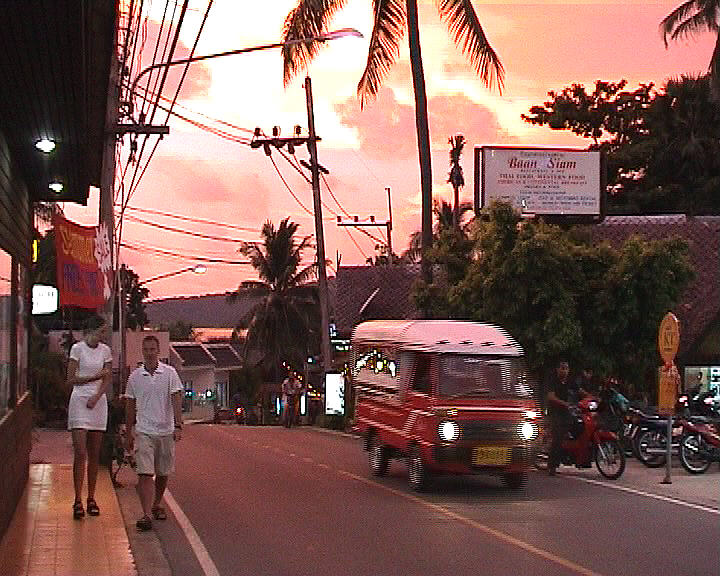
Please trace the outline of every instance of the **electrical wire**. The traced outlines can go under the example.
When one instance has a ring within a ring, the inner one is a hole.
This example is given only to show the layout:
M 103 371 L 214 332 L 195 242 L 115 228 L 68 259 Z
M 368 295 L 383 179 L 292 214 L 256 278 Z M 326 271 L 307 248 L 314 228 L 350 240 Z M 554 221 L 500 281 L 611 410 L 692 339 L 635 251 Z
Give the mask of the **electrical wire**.
M 135 244 L 125 241 L 121 243 L 122 247 L 132 250 L 148 253 L 184 260 L 193 260 L 203 262 L 219 264 L 248 265 L 252 262 L 241 260 L 230 260 L 219 258 L 212 258 L 204 256 L 181 254 L 172 251 L 159 248 L 140 245 Z
M 149 221 L 127 213 L 126 217 L 131 221 L 156 228 L 176 233 L 179 233 L 194 237 L 211 240 L 220 241 L 239 244 L 243 244 L 247 242 L 246 240 L 231 238 L 200 233 L 169 226 L 154 222 Z
M 189 222 L 214 225 L 242 231 L 255 232 L 260 232 L 259 228 L 246 227 L 234 225 L 212 220 L 186 216 L 153 209 L 143 208 L 128 205 L 126 209 L 133 211 L 149 214 L 163 216 Z

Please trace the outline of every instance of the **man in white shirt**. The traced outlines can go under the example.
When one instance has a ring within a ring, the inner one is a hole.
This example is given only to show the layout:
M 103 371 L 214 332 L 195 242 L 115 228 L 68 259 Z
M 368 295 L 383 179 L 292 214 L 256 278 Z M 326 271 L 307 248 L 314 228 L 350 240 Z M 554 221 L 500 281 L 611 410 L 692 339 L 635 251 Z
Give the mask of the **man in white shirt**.
M 126 391 L 126 429 L 128 448 L 135 449 L 136 470 L 138 475 L 138 490 L 144 515 L 136 524 L 138 529 L 143 531 L 152 529 L 151 515 L 155 520 L 166 520 L 167 514 L 161 503 L 169 475 L 174 469 L 174 442 L 181 439 L 182 423 L 181 409 L 183 390 L 182 382 L 174 368 L 159 361 L 159 341 L 153 334 L 143 338 L 142 348 L 144 364 L 133 371 L 128 380 Z

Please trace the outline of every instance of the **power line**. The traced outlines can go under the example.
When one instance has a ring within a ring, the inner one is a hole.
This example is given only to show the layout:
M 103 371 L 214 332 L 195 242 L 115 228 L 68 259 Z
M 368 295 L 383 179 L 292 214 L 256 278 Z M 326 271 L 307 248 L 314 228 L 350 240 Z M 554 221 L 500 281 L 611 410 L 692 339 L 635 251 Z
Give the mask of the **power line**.
M 193 260 L 203 262 L 219 264 L 248 265 L 252 263 L 250 261 L 234 260 L 230 260 L 219 258 L 213 258 L 202 256 L 193 256 L 185 254 L 180 254 L 172 251 L 159 248 L 145 246 L 132 244 L 126 241 L 121 243 L 122 247 L 132 250 L 137 251 L 165 256 L 183 260 Z
M 153 209 L 143 208 L 128 205 L 126 208 L 132 211 L 163 216 L 189 222 L 214 225 L 242 231 L 255 232 L 260 232 L 259 228 L 246 227 L 234 225 L 212 220 L 186 216 Z
M 186 230 L 150 221 L 129 214 L 125 216 L 132 221 L 138 223 L 156 228 L 199 238 L 211 240 L 222 241 L 231 243 L 242 244 L 246 243 L 246 240 L 239 239 L 200 233 L 188 230 Z

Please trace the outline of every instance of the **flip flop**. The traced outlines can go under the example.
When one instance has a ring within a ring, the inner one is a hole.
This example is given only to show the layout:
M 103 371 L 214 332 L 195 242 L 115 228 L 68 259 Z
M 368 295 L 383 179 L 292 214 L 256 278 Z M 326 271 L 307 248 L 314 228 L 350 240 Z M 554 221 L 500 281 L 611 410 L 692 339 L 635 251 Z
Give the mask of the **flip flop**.
M 161 506 L 156 506 L 152 508 L 152 514 L 155 520 L 165 520 L 167 519 L 167 515 L 165 509 Z
M 136 526 L 139 531 L 148 531 L 152 529 L 152 520 L 148 516 L 144 516 L 136 522 Z
M 85 510 L 84 510 L 82 502 L 78 501 L 75 501 L 73 505 L 73 515 L 74 519 L 82 519 L 85 515 Z
M 100 514 L 100 510 L 97 504 L 94 499 L 88 499 L 87 502 L 87 511 L 89 515 L 93 516 L 97 516 Z

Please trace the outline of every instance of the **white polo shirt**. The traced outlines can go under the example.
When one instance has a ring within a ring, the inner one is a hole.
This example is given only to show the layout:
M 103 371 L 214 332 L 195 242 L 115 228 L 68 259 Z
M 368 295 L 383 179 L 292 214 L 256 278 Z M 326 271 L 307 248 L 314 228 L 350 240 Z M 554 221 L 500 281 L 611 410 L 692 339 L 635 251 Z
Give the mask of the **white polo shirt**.
M 159 362 L 157 368 L 153 374 L 146 370 L 144 365 L 137 368 L 132 372 L 128 380 L 126 391 L 126 397 L 136 399 L 136 427 L 137 432 L 150 435 L 171 435 L 174 430 L 174 416 L 171 398 L 171 394 L 183 391 L 183 385 L 175 369 L 169 365 Z

